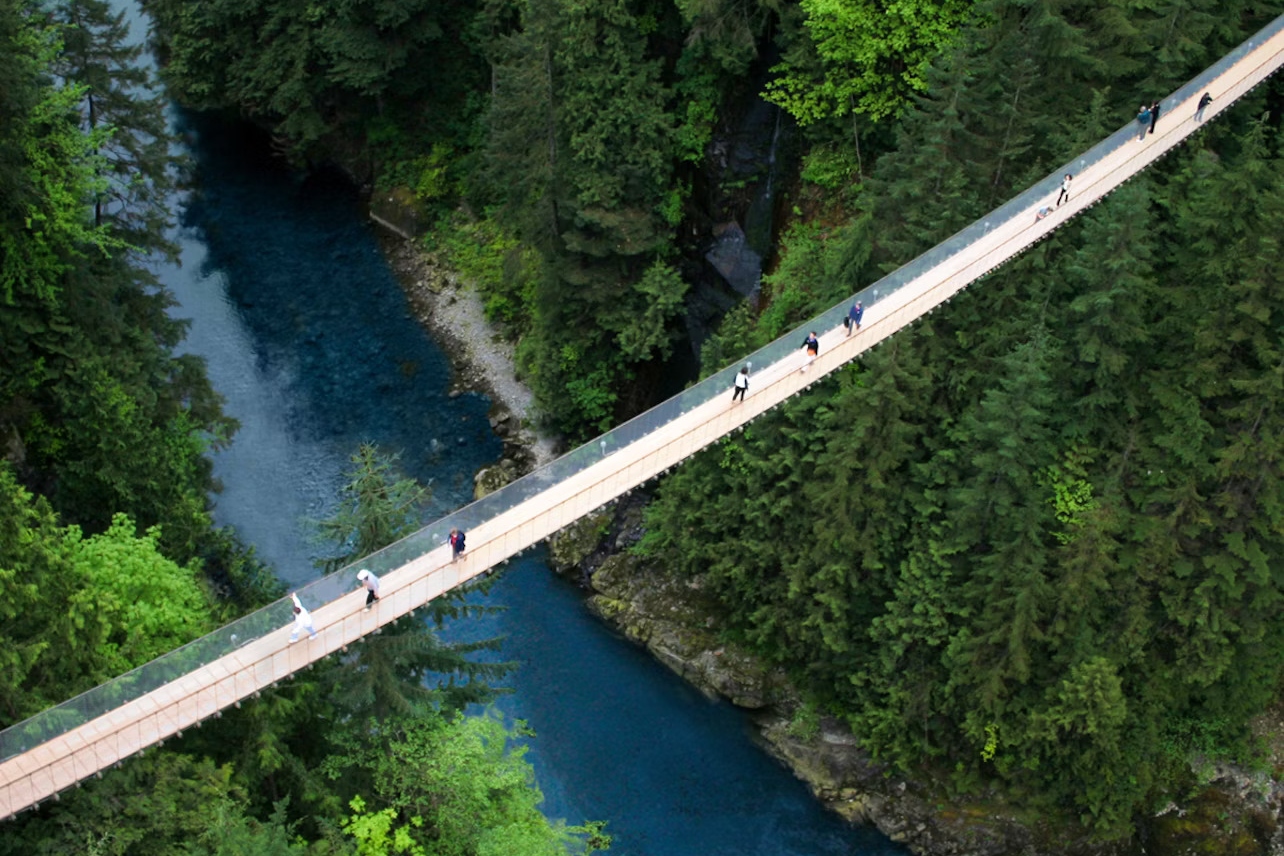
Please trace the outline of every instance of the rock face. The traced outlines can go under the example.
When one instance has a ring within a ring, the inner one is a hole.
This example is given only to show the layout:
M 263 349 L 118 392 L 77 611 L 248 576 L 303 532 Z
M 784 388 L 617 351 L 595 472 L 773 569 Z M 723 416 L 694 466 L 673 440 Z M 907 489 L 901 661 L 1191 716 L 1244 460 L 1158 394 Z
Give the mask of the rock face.
M 681 583 L 651 571 L 636 558 L 622 553 L 609 556 L 589 578 L 594 593 L 589 600 L 590 610 L 616 626 L 629 638 L 646 646 L 659 661 L 709 695 L 724 697 L 741 707 L 757 710 L 787 699 L 788 685 L 782 673 L 765 669 L 757 659 L 731 645 L 720 644 L 716 634 L 718 627 L 709 600 L 697 583 Z
M 1274 780 L 1223 770 L 1208 777 L 1212 783 L 1183 810 L 1174 806 L 1157 816 L 1140 820 L 1134 840 L 1115 844 L 1091 843 L 1072 817 L 1061 823 L 1010 807 L 997 793 L 970 800 L 947 794 L 947 788 L 927 775 L 905 779 L 872 759 L 844 723 L 808 710 L 785 674 L 722 639 L 720 606 L 699 578 L 684 580 L 628 552 L 643 534 L 642 512 L 647 498 L 635 495 L 570 527 L 550 541 L 551 560 L 557 572 L 580 579 L 590 591 L 590 610 L 647 649 L 663 664 L 706 693 L 752 711 L 764 747 L 807 782 L 818 799 L 850 821 L 872 825 L 916 854 L 937 856 L 1119 856 L 1199 854 L 1284 854 L 1284 827 L 1279 821 L 1284 792 Z

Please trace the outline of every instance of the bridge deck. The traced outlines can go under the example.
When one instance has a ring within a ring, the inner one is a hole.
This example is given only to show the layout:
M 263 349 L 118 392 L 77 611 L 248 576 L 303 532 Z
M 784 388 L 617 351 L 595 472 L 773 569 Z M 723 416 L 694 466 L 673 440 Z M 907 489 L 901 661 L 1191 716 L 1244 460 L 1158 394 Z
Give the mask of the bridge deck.
M 470 530 L 470 553 L 451 565 L 448 546 L 435 549 L 383 576 L 383 599 L 367 613 L 362 592 L 354 592 L 312 611 L 319 637 L 287 645 L 289 628 L 284 626 L 111 711 L 0 763 L 0 817 L 9 817 L 146 748 L 174 736 L 322 658 L 337 651 L 542 540 L 577 519 L 661 473 L 852 360 L 1042 238 L 1130 178 L 1200 127 L 1193 119 L 1199 94 L 1207 90 L 1214 98 L 1203 119 L 1209 121 L 1277 69 L 1284 58 L 1284 31 L 1278 30 L 1225 69 L 1174 103 L 1166 104 L 1155 134 L 1123 145 L 1075 175 L 1072 199 L 1043 219 L 1035 220 L 1037 207 L 1050 203 L 1046 196 L 999 223 L 995 228 L 909 283 L 867 307 L 862 330 L 848 338 L 841 326 L 823 332 L 819 358 L 804 372 L 801 349 L 755 373 L 747 400 L 732 404 L 729 389 L 556 484 Z

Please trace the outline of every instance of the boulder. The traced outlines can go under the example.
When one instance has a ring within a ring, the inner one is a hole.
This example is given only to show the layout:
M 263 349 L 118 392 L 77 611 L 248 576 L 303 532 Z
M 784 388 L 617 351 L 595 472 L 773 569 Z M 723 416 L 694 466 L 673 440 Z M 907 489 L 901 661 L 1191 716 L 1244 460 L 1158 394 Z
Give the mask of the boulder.
M 479 499 L 512 482 L 521 475 L 520 466 L 513 460 L 505 458 L 495 465 L 481 469 L 475 475 L 474 499 Z
M 577 570 L 578 566 L 596 551 L 609 530 L 612 519 L 610 510 L 587 515 L 571 524 L 548 539 L 548 561 L 553 570 L 560 574 L 568 574 Z

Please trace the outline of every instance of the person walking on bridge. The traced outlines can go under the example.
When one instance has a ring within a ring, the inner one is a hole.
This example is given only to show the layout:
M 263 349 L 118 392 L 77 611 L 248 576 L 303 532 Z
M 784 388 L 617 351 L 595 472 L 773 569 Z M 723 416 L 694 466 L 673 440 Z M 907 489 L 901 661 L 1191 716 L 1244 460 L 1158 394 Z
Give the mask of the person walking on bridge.
M 816 333 L 812 331 L 807 336 L 803 344 L 806 354 L 806 361 L 799 371 L 805 372 L 818 355 L 819 347 L 819 341 Z
M 1151 124 L 1151 110 L 1147 105 L 1142 104 L 1137 115 L 1136 120 L 1140 128 L 1139 140 L 1144 141 L 1146 135 Z
M 380 585 L 378 577 L 366 569 L 362 569 L 357 573 L 358 587 L 364 587 L 367 592 L 367 596 L 365 610 L 368 611 L 372 608 L 374 603 L 379 600 L 379 591 Z
M 1161 103 L 1157 100 L 1150 105 L 1150 114 L 1149 133 L 1152 134 L 1155 132 L 1155 127 L 1161 111 Z
M 853 331 L 859 331 L 863 314 L 863 307 L 860 301 L 856 301 L 850 309 L 846 320 L 847 334 L 849 337 Z
M 743 401 L 749 385 L 749 375 L 747 367 L 743 367 L 735 377 L 733 383 L 734 388 L 732 400 L 734 404 L 737 400 Z
M 306 631 L 311 639 L 315 639 L 317 635 L 310 613 L 302 604 L 297 594 L 292 592 L 294 623 L 293 629 L 289 638 L 289 643 L 292 644 L 298 640 L 302 632 Z
M 1206 108 L 1211 103 L 1213 99 L 1210 93 L 1204 92 L 1198 103 L 1194 118 L 1196 122 L 1202 122 Z
M 1063 201 L 1068 201 L 1070 197 L 1070 191 L 1073 175 L 1067 172 L 1064 176 L 1060 186 L 1060 191 L 1056 203 L 1058 208 Z
M 452 550 L 452 563 L 458 560 L 459 557 L 464 554 L 466 546 L 466 537 L 464 532 L 457 528 L 452 528 L 448 540 Z

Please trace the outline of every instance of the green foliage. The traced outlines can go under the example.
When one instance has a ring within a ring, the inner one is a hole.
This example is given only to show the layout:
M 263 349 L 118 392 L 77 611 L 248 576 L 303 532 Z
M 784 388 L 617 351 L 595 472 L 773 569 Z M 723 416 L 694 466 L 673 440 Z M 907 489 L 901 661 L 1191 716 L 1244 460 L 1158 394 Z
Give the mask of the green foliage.
M 448 174 L 452 158 L 452 150 L 448 145 L 438 143 L 433 146 L 429 155 L 418 159 L 413 163 L 419 175 L 413 186 L 416 198 L 423 202 L 436 201 L 453 194 L 453 189 Z
M 534 784 L 533 770 L 524 757 L 526 748 L 512 745 L 512 738 L 530 734 L 520 724 L 511 732 L 494 715 L 447 718 L 433 717 L 402 722 L 385 747 L 376 748 L 355 744 L 326 763 L 331 777 L 347 776 L 354 767 L 371 776 L 369 800 L 386 808 L 365 813 L 365 800 L 353 800 L 354 815 L 344 828 L 358 838 L 360 854 L 430 852 L 444 856 L 559 856 L 605 849 L 610 838 L 601 834 L 600 825 L 572 828 L 548 821 L 537 808 L 543 797 Z
M 411 834 L 411 829 L 424 826 L 422 818 L 417 816 L 410 818 L 408 825 L 394 829 L 393 824 L 397 814 L 395 809 L 389 808 L 373 813 L 365 813 L 365 802 L 357 795 L 349 802 L 354 814 L 343 821 L 342 830 L 356 841 L 356 856 L 387 856 L 398 853 L 405 853 L 411 856 L 426 856 L 427 852 L 423 847 L 417 844 Z
M 72 79 L 55 87 L 42 76 L 60 48 L 58 29 L 29 20 L 16 3 L 6 3 L 4 47 L 15 83 L 24 97 L 5 123 L 6 183 L 14 191 L 4 205 L 4 220 L 0 224 L 0 296 L 7 306 L 24 296 L 47 303 L 61 291 L 61 276 L 86 253 L 104 254 L 120 248 L 121 242 L 86 218 L 84 204 L 106 189 L 100 148 L 109 137 L 106 128 L 96 128 L 88 135 L 81 132 L 78 107 L 86 88 Z
M 343 126 L 362 128 L 389 127 L 387 120 L 439 140 L 451 130 L 434 119 L 435 110 L 408 110 L 420 98 L 435 106 L 462 107 L 467 89 L 481 70 L 458 36 L 467 24 L 468 11 L 417 0 L 366 2 L 319 6 L 304 2 L 268 3 L 214 2 L 193 5 L 179 0 L 151 0 L 144 5 L 160 31 L 166 78 L 176 95 L 191 105 L 208 108 L 236 105 L 267 120 L 298 152 L 307 152 Z M 421 74 L 415 70 L 434 65 L 453 69 L 450 75 Z M 431 142 L 419 151 L 431 157 Z
M 774 19 L 786 6 L 774 0 L 678 0 L 676 4 L 687 30 L 687 54 L 694 53 L 712 65 L 713 73 L 743 77 L 759 52 L 759 41 Z
M 18 452 L 21 479 L 39 487 L 65 522 L 81 524 L 89 533 L 106 531 L 116 513 L 126 513 L 144 529 L 161 526 L 163 552 L 183 563 L 199 553 L 211 528 L 206 498 L 212 482 L 204 451 L 229 437 L 235 423 L 223 416 L 198 359 L 171 355 L 186 326 L 167 315 L 171 301 L 142 262 L 143 253 L 172 251 L 163 231 L 171 219 L 163 204 L 173 179 L 159 100 L 146 93 L 147 74 L 131 66 L 138 50 L 124 47 L 125 28 L 119 15 L 94 1 L 56 6 L 48 17 L 9 11 L 2 22 L 15 98 L 7 100 L 0 184 L 12 190 L 0 210 L 0 261 L 5 310 L 0 316 L 0 421 Z
M 971 0 L 899 0 L 878 4 L 861 0 L 802 0 L 804 34 L 775 72 L 781 76 L 770 82 L 764 97 L 786 109 L 803 126 L 829 116 L 842 116 L 850 112 L 865 114 L 876 120 L 898 114 L 909 102 L 909 95 L 927 89 L 927 67 L 954 42 L 959 25 L 971 14 Z
M 651 323 L 637 327 L 652 294 L 671 295 L 678 286 L 660 275 L 677 209 L 671 189 L 674 123 L 665 108 L 670 93 L 661 80 L 661 64 L 647 55 L 645 32 L 653 24 L 623 0 L 603 0 L 585 5 L 549 0 L 522 6 L 520 22 L 494 39 L 495 87 L 488 118 L 488 135 L 475 195 L 494 207 L 503 224 L 542 254 L 542 274 L 534 284 L 532 326 L 518 355 L 543 411 L 555 427 L 577 436 L 594 432 L 636 408 L 637 390 L 628 385 L 655 355 L 666 352 L 667 340 Z M 674 304 L 663 302 L 663 309 L 671 314 Z
M 83 129 L 94 139 L 100 171 L 93 206 L 95 226 L 111 225 L 111 234 L 143 258 L 155 252 L 177 260 L 177 249 L 165 235 L 172 222 L 165 200 L 174 189 L 179 162 L 170 145 L 165 114 L 167 99 L 155 91 L 156 83 L 148 65 L 140 60 L 145 46 L 130 43 L 125 10 L 115 11 L 105 0 L 76 0 L 55 5 L 52 18 L 63 25 L 64 44 L 55 64 L 58 74 L 83 85 L 81 113 Z
M 418 528 L 423 505 L 430 499 L 430 491 L 412 479 L 401 474 L 398 465 L 399 455 L 382 455 L 374 444 L 364 442 L 350 458 L 350 467 L 346 473 L 347 482 L 341 487 L 338 507 L 330 517 L 314 522 L 319 543 L 336 551 L 317 564 L 328 573 L 350 565 Z
M 487 320 L 497 321 L 511 334 L 520 335 L 529 329 L 536 296 L 535 287 L 540 275 L 538 255 L 508 233 L 492 218 L 471 220 L 457 214 L 440 223 L 430 238 L 431 246 L 443 252 L 448 263 L 457 270 L 462 280 L 476 287 L 483 298 Z
M 0 580 L 5 581 L 0 614 L 6 616 L 4 681 L 0 690 L 0 713 L 8 725 L 128 670 L 200 635 L 211 627 L 211 609 L 194 567 L 183 568 L 162 556 L 158 549 L 159 533 L 154 529 L 137 538 L 133 523 L 124 515 L 117 515 L 107 532 L 86 538 L 77 526 L 61 527 L 47 504 L 18 485 L 8 465 L 0 465 L 0 530 L 5 535 L 0 550 Z
M 808 702 L 801 705 L 796 709 L 787 728 L 789 734 L 798 739 L 808 742 L 815 740 L 820 732 L 820 719 L 818 711 L 813 703 Z
M 740 437 L 697 456 L 665 482 L 648 513 L 644 550 L 699 578 L 730 615 L 729 635 L 792 670 L 810 697 L 843 714 L 874 755 L 901 768 L 949 770 L 960 793 L 1001 785 L 1045 815 L 1069 809 L 1091 833 L 1105 840 L 1128 834 L 1135 811 L 1185 790 L 1192 756 L 1245 757 L 1246 722 L 1271 702 L 1284 669 L 1284 641 L 1271 615 L 1284 595 L 1277 430 L 1282 343 L 1275 294 L 1283 175 L 1276 124 L 1254 120 L 1261 104 L 1250 104 L 1155 172 L 1131 182 L 1073 224 L 847 369 L 787 403 Z M 988 24 L 970 30 L 930 74 L 934 86 L 902 123 L 898 150 L 882 158 L 858 200 L 863 210 L 841 228 L 795 228 L 765 290 L 768 306 L 756 320 L 739 313 L 705 346 L 706 371 L 722 366 L 956 230 L 1074 143 L 1046 122 L 1073 126 L 1065 105 L 1099 128 L 1103 96 L 1066 97 L 1102 84 L 1108 71 L 1082 46 L 1102 43 L 1105 18 L 1080 31 L 1045 6 L 1025 13 L 987 5 Z M 1154 75 L 1180 75 L 1170 54 Z M 1141 46 L 1124 41 L 1111 48 L 1130 55 Z
M 828 191 L 839 191 L 855 182 L 858 177 L 856 165 L 852 158 L 845 152 L 832 145 L 812 148 L 805 156 L 800 174 L 802 180 L 816 185 Z
M 644 308 L 640 313 L 618 323 L 622 328 L 617 337 L 620 353 L 628 360 L 639 362 L 647 360 L 656 354 L 666 357 L 670 355 L 673 337 L 669 325 L 680 314 L 687 285 L 675 268 L 658 260 L 648 268 L 634 289 L 641 298 L 641 304 Z
M 193 568 L 181 568 L 158 553 L 159 531 L 154 527 L 138 538 L 129 517 L 118 513 L 107 532 L 85 539 L 75 526 L 66 531 L 67 548 L 72 569 L 80 581 L 79 591 L 71 597 L 68 605 L 77 629 L 95 649 L 108 675 L 117 675 L 167 652 L 211 629 L 208 603 Z

